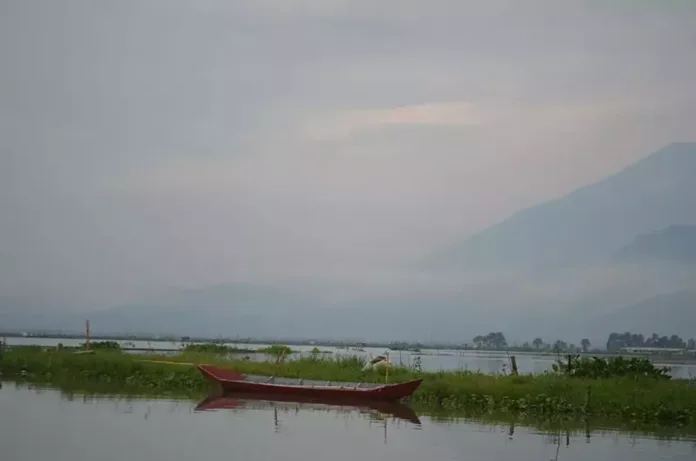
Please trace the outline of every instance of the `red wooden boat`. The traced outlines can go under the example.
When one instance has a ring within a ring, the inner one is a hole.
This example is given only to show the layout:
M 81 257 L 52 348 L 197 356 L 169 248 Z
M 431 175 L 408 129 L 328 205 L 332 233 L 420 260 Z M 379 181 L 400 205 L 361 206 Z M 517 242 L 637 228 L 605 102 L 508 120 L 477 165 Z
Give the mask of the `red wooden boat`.
M 341 398 L 356 401 L 374 400 L 389 401 L 396 401 L 412 395 L 421 384 L 422 378 L 401 383 L 387 384 L 336 382 L 285 378 L 251 375 L 247 375 L 231 370 L 208 365 L 198 365 L 197 367 L 202 374 L 211 381 L 219 384 L 224 392 L 241 392 L 255 394 L 289 395 L 322 398 Z
M 417 414 L 409 407 L 401 402 L 374 400 L 353 401 L 345 398 L 323 398 L 281 395 L 240 393 L 236 392 L 230 395 L 209 396 L 196 406 L 195 411 L 205 411 L 265 408 L 269 407 L 291 409 L 333 409 L 337 411 L 362 411 L 375 412 L 408 421 L 414 424 L 421 424 Z

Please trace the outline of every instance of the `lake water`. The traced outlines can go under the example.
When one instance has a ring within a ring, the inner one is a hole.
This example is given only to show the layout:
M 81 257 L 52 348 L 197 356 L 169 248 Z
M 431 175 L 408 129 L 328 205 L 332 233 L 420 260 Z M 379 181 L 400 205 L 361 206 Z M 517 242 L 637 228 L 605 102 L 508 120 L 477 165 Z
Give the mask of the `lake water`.
M 418 424 L 392 418 L 379 420 L 379 415 L 362 414 L 358 410 L 339 412 L 319 408 L 314 410 L 295 409 L 290 405 L 279 408 L 267 404 L 258 408 L 239 408 L 232 410 L 195 411 L 196 402 L 188 401 L 71 396 L 52 389 L 35 390 L 5 382 L 0 390 L 0 451 L 2 461 L 29 461 L 47 459 L 54 461 L 139 461 L 243 460 L 248 461 L 378 460 L 382 461 L 439 460 L 516 461 L 558 460 L 563 461 L 623 461 L 696 460 L 696 442 L 689 440 L 659 440 L 651 437 L 607 431 L 589 434 L 544 434 L 529 428 L 517 427 L 511 437 L 509 426 L 460 421 L 437 422 L 422 416 Z
M 389 351 L 390 361 L 396 365 L 401 364 L 410 367 L 418 357 L 421 362 L 421 366 L 424 371 L 457 370 L 466 370 L 492 374 L 509 371 L 509 355 L 505 352 L 480 351 L 424 350 L 419 354 L 403 351 Z M 556 360 L 556 356 L 515 352 L 519 372 L 538 374 L 550 370 Z M 77 346 L 85 341 L 78 339 L 66 339 L 18 337 L 19 338 L 7 338 L 7 345 L 30 345 L 55 346 L 61 343 L 66 346 Z M 140 349 L 150 348 L 170 350 L 173 354 L 181 347 L 181 343 L 158 341 L 118 341 L 124 348 L 133 347 Z M 696 363 L 670 364 L 655 363 L 659 365 L 671 367 L 671 375 L 676 378 L 685 379 L 696 379 Z M 367 348 L 363 351 L 341 349 L 329 347 L 319 347 L 320 350 L 331 351 L 333 356 L 344 355 L 376 356 L 388 352 L 383 349 L 373 348 Z M 291 346 L 300 352 L 296 357 L 309 355 L 314 346 Z M 269 346 L 264 344 L 239 344 L 240 348 L 256 349 Z M 269 357 L 262 354 L 243 354 L 253 360 L 265 360 Z

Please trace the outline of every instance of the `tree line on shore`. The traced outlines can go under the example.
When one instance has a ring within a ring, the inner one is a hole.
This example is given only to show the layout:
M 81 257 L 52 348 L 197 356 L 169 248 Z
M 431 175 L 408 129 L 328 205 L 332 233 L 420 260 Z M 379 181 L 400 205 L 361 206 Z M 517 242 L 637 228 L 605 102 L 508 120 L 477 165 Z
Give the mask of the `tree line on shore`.
M 578 352 L 587 352 L 591 350 L 592 344 L 588 338 L 582 338 L 579 345 L 559 340 L 548 342 L 539 337 L 530 342 L 526 341 L 520 346 L 510 346 L 502 332 L 491 332 L 485 335 L 478 335 L 473 338 L 473 346 L 477 349 L 542 351 L 559 353 Z M 606 352 L 616 352 L 624 348 L 650 348 L 696 350 L 696 339 L 693 338 L 686 340 L 677 335 L 661 336 L 655 333 L 647 337 L 641 334 L 635 334 L 630 332 L 620 333 L 613 332 L 609 335 L 606 345 Z
M 563 352 L 570 352 L 589 351 L 592 343 L 586 338 L 581 339 L 580 346 L 575 344 L 566 342 L 562 340 L 557 340 L 553 342 L 545 342 L 542 338 L 538 337 L 531 341 L 526 341 L 520 346 L 509 346 L 507 340 L 502 332 L 491 332 L 485 335 L 478 335 L 473 338 L 473 344 L 477 349 L 516 350 L 541 351 L 562 353 Z
M 696 349 L 696 339 L 692 338 L 685 340 L 678 335 L 664 336 L 660 336 L 655 333 L 647 337 L 641 334 L 635 334 L 630 332 L 620 333 L 613 332 L 609 336 L 606 347 L 607 351 L 616 351 L 625 348 L 656 348 L 685 349 L 692 350 Z

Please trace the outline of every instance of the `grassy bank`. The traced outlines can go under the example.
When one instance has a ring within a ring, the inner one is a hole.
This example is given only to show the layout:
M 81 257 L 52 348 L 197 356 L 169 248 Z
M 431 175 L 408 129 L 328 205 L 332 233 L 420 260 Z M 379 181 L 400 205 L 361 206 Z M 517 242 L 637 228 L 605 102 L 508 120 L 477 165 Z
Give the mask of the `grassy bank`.
M 394 368 L 389 371 L 389 382 L 396 382 L 421 377 L 425 380 L 410 401 L 414 407 L 436 411 L 460 411 L 470 415 L 501 413 L 541 419 L 570 419 L 599 417 L 640 424 L 690 426 L 696 427 L 696 389 L 687 381 L 627 376 L 596 379 L 559 373 L 536 376 L 494 376 L 463 372 L 420 373 L 404 368 Z M 228 361 L 209 353 L 183 353 L 175 357 L 126 355 L 117 351 L 101 350 L 92 355 L 80 355 L 64 351 L 43 351 L 39 348 L 28 347 L 8 350 L 0 362 L 0 371 L 5 377 L 64 386 L 91 383 L 115 386 L 124 390 L 147 390 L 154 393 L 199 396 L 209 391 L 209 385 L 194 368 L 180 363 L 213 363 L 246 373 L 338 381 L 385 382 L 384 372 L 361 371 L 363 362 L 356 358 L 339 359 L 305 358 L 278 365 L 271 362 Z

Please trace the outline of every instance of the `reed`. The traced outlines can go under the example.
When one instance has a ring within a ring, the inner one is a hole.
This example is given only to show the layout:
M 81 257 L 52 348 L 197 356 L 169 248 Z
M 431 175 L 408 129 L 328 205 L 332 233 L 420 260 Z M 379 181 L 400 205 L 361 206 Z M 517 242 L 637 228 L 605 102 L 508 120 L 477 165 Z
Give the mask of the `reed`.
M 411 404 L 420 408 L 448 411 L 463 411 L 470 415 L 504 413 L 544 419 L 564 418 L 571 419 L 599 417 L 645 424 L 696 426 L 696 387 L 690 381 L 657 379 L 649 377 L 616 377 L 593 379 L 554 373 L 541 375 L 497 376 L 458 371 L 433 373 L 421 372 L 399 367 L 389 369 L 389 383 L 423 377 L 423 383 L 411 399 Z M 340 358 L 308 357 L 282 363 L 226 360 L 217 354 L 186 352 L 173 357 L 135 355 L 101 349 L 91 356 L 56 350 L 43 351 L 39 348 L 28 347 L 8 350 L 0 362 L 2 376 L 61 385 L 73 385 L 81 383 L 107 384 L 128 389 L 144 389 L 157 393 L 199 395 L 209 390 L 209 385 L 194 367 L 181 364 L 206 363 L 233 368 L 243 373 L 335 381 L 385 382 L 384 371 L 361 371 L 364 361 L 356 357 Z

